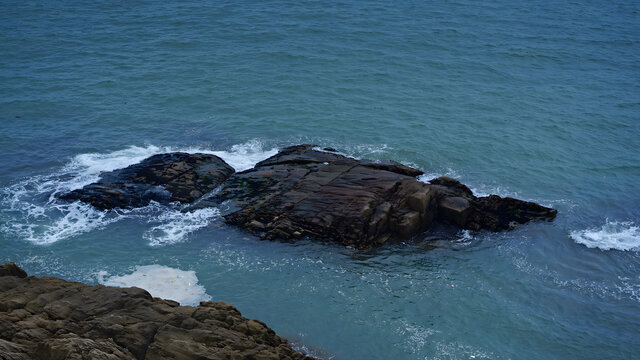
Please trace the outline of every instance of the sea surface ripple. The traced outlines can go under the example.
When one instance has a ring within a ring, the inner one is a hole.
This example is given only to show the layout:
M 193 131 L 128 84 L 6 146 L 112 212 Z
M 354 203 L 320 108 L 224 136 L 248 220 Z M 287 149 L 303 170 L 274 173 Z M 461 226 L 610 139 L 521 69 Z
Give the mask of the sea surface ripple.
M 15 261 L 33 275 L 48 275 L 92 283 L 144 286 L 154 294 L 189 304 L 208 299 L 233 303 L 246 316 L 262 320 L 301 349 L 329 359 L 574 359 L 635 358 L 640 349 L 640 1 L 471 1 L 427 2 L 339 1 L 131 2 L 39 1 L 17 2 L 0 0 L 0 262 Z M 555 222 L 531 224 L 507 233 L 461 232 L 454 235 L 437 229 L 411 240 L 364 252 L 308 240 L 297 243 L 265 242 L 223 223 L 217 207 L 191 212 L 155 203 L 140 209 L 102 212 L 81 203 L 63 203 L 55 196 L 97 180 L 102 172 L 126 166 L 167 150 L 218 154 L 238 170 L 247 169 L 284 146 L 312 142 L 358 158 L 391 159 L 425 170 L 424 180 L 441 175 L 455 176 L 480 194 L 515 196 L 559 209 Z

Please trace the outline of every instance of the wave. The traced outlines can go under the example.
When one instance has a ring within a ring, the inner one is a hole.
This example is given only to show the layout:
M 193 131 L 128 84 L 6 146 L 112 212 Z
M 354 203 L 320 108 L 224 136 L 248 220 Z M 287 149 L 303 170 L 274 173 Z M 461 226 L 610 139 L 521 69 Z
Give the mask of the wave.
M 204 208 L 189 212 L 182 212 L 178 210 L 169 209 L 156 217 L 148 221 L 151 222 L 160 222 L 160 225 L 155 226 L 148 230 L 143 234 L 143 238 L 152 246 L 157 246 L 173 244 L 181 242 L 191 233 L 209 225 L 211 221 L 220 217 L 220 211 L 216 208 Z
M 70 203 L 58 200 L 57 195 L 81 188 L 98 180 L 102 172 L 110 171 L 137 163 L 150 156 L 161 153 L 170 152 L 204 153 L 218 155 L 239 172 L 252 167 L 258 162 L 276 154 L 278 148 L 267 148 L 260 140 L 252 140 L 245 143 L 234 145 L 228 150 L 217 150 L 200 147 L 162 147 L 151 145 L 145 147 L 133 146 L 107 153 L 89 153 L 76 155 L 60 169 L 48 175 L 40 175 L 27 178 L 9 186 L 0 189 L 1 216 L 7 220 L 0 225 L 0 232 L 41 245 L 50 244 L 101 228 L 125 218 L 153 216 L 148 222 L 158 224 L 146 231 L 143 237 L 152 245 L 164 245 L 171 244 L 184 240 L 188 234 L 208 225 L 212 218 L 220 217 L 217 209 L 205 209 L 192 212 L 180 212 L 178 208 L 153 203 L 145 207 L 131 210 L 100 211 L 89 205 L 79 202 Z
M 104 285 L 122 287 L 138 287 L 146 290 L 153 296 L 177 301 L 182 305 L 188 305 L 195 306 L 201 301 L 206 301 L 211 300 L 211 296 L 206 293 L 206 289 L 198 283 L 198 279 L 194 271 L 185 271 L 161 265 L 149 265 L 145 266 L 137 266 L 131 274 L 108 277 L 108 273 L 104 271 L 98 272 L 98 282 Z
M 472 192 L 476 197 L 484 197 L 493 194 L 501 196 L 519 197 L 518 193 L 502 187 L 489 186 L 484 184 L 474 185 L 468 183 L 461 180 Z M 443 172 L 425 172 L 424 174 L 417 177 L 418 181 L 428 184 L 430 180 L 443 176 L 450 177 L 459 180 L 464 177 L 459 172 L 450 168 Z
M 54 209 L 50 209 L 38 208 L 38 212 L 42 212 L 45 217 L 49 218 L 49 213 L 57 208 L 60 210 L 57 218 L 52 221 L 38 221 L 26 222 L 12 221 L 0 227 L 0 231 L 18 236 L 39 245 L 44 245 L 53 243 L 63 239 L 91 231 L 102 227 L 117 220 L 104 212 L 97 210 L 90 205 L 77 202 L 66 206 L 62 205 L 55 206 Z
M 604 250 L 609 250 L 640 251 L 640 227 L 632 222 L 628 221 L 609 221 L 608 218 L 602 227 L 571 231 L 570 236 L 574 241 L 590 248 L 598 248 Z

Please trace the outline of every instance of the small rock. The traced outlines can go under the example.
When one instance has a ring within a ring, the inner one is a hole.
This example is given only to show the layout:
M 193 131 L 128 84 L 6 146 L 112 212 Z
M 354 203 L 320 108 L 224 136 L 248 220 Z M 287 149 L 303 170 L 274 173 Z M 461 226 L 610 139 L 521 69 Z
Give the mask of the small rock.
M 256 220 L 252 220 L 249 224 L 249 228 L 257 230 L 263 230 L 265 229 L 265 225 L 262 223 Z
M 5 276 L 13 276 L 21 278 L 23 278 L 27 277 L 27 273 L 22 269 L 12 262 L 9 262 L 2 265 L 0 265 L 0 277 Z

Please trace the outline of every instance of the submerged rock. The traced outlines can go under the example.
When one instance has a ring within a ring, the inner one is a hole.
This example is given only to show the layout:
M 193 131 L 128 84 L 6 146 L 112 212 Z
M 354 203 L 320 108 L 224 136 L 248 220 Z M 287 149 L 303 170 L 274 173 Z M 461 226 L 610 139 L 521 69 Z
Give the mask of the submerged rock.
M 262 322 L 242 317 L 240 312 L 230 304 L 219 302 L 203 302 L 197 307 L 181 306 L 176 302 L 152 297 L 147 291 L 136 287 L 126 288 L 87 285 L 51 277 L 27 277 L 24 271 L 11 262 L 0 266 L 0 358 L 5 359 L 282 359 L 311 359 L 293 349 Z
M 220 158 L 214 155 L 204 154 L 192 154 L 178 152 L 155 155 L 129 167 L 101 174 L 101 180 L 61 196 L 62 199 L 73 201 L 78 200 L 91 204 L 99 209 L 128 208 L 133 208 L 147 205 L 152 200 L 163 203 L 176 201 L 186 203 L 190 203 L 216 188 L 235 170 Z
M 192 202 L 224 182 L 219 194 L 199 200 L 191 209 L 216 206 L 223 202 L 231 209 L 225 216 L 227 223 L 242 227 L 264 238 L 293 240 L 305 237 L 319 238 L 358 248 L 367 248 L 380 245 L 392 238 L 409 238 L 426 230 L 435 222 L 449 223 L 464 229 L 497 231 L 509 229 L 532 220 L 552 220 L 558 211 L 530 202 L 496 196 L 476 197 L 468 187 L 449 177 L 440 177 L 427 183 L 416 180 L 422 171 L 391 161 L 358 160 L 335 153 L 334 149 L 317 150 L 311 145 L 299 145 L 286 148 L 247 171 L 233 174 L 233 170 L 219 158 L 211 155 L 177 153 L 156 155 L 130 167 L 103 175 L 101 181 L 65 195 L 65 199 L 80 199 L 102 209 L 141 206 L 164 195 L 167 201 Z

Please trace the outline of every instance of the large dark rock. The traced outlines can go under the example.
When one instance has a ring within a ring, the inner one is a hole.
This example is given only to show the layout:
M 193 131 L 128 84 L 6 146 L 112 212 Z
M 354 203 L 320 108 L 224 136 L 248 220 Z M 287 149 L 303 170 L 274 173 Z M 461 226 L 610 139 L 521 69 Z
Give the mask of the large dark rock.
M 476 198 L 469 188 L 454 179 L 443 177 L 432 180 L 429 185 L 416 179 L 422 172 L 395 162 L 377 162 L 355 159 L 329 152 L 316 150 L 310 145 L 300 145 L 287 148 L 270 158 L 258 163 L 253 169 L 232 175 L 217 196 L 198 205 L 209 206 L 221 201 L 227 201 L 233 211 L 225 216 L 227 222 L 247 229 L 267 239 L 296 239 L 308 236 L 332 241 L 358 248 L 366 248 L 382 244 L 391 238 L 408 238 L 424 231 L 435 221 L 449 222 L 465 229 L 499 231 L 532 220 L 555 218 L 556 211 L 533 203 L 495 196 Z
M 333 149 L 317 150 L 311 145 L 299 145 L 286 148 L 247 171 L 233 174 L 233 169 L 214 155 L 175 153 L 156 155 L 130 167 L 104 174 L 99 182 L 64 195 L 65 199 L 86 201 L 101 209 L 142 206 L 153 200 L 162 202 L 177 201 L 188 203 L 199 200 L 191 209 L 214 206 L 225 203 L 227 223 L 242 227 L 264 238 L 292 240 L 307 237 L 323 239 L 358 248 L 370 248 L 384 243 L 391 238 L 409 238 L 426 230 L 434 222 L 445 222 L 464 229 L 497 231 L 509 229 L 532 220 L 552 220 L 556 215 L 556 210 L 516 199 L 496 196 L 476 197 L 468 187 L 449 177 L 441 177 L 426 183 L 416 180 L 421 171 L 392 161 L 358 160 L 334 153 Z M 217 195 L 200 198 L 223 183 L 222 189 Z
M 236 308 L 226 303 L 202 302 L 198 307 L 182 306 L 173 301 L 154 298 L 143 289 L 93 286 L 50 277 L 24 277 L 24 271 L 9 262 L 0 268 L 19 269 L 0 273 L 0 359 L 234 359 L 311 359 L 294 350 L 262 322 L 244 318 Z
M 78 200 L 89 203 L 100 209 L 131 208 L 147 205 L 151 200 L 163 203 L 176 201 L 186 203 L 190 203 L 203 195 L 215 189 L 233 173 L 234 169 L 217 156 L 206 154 L 192 154 L 178 152 L 154 155 L 137 164 L 121 169 L 101 174 L 101 179 L 97 182 L 61 196 L 62 199 L 73 201 Z

